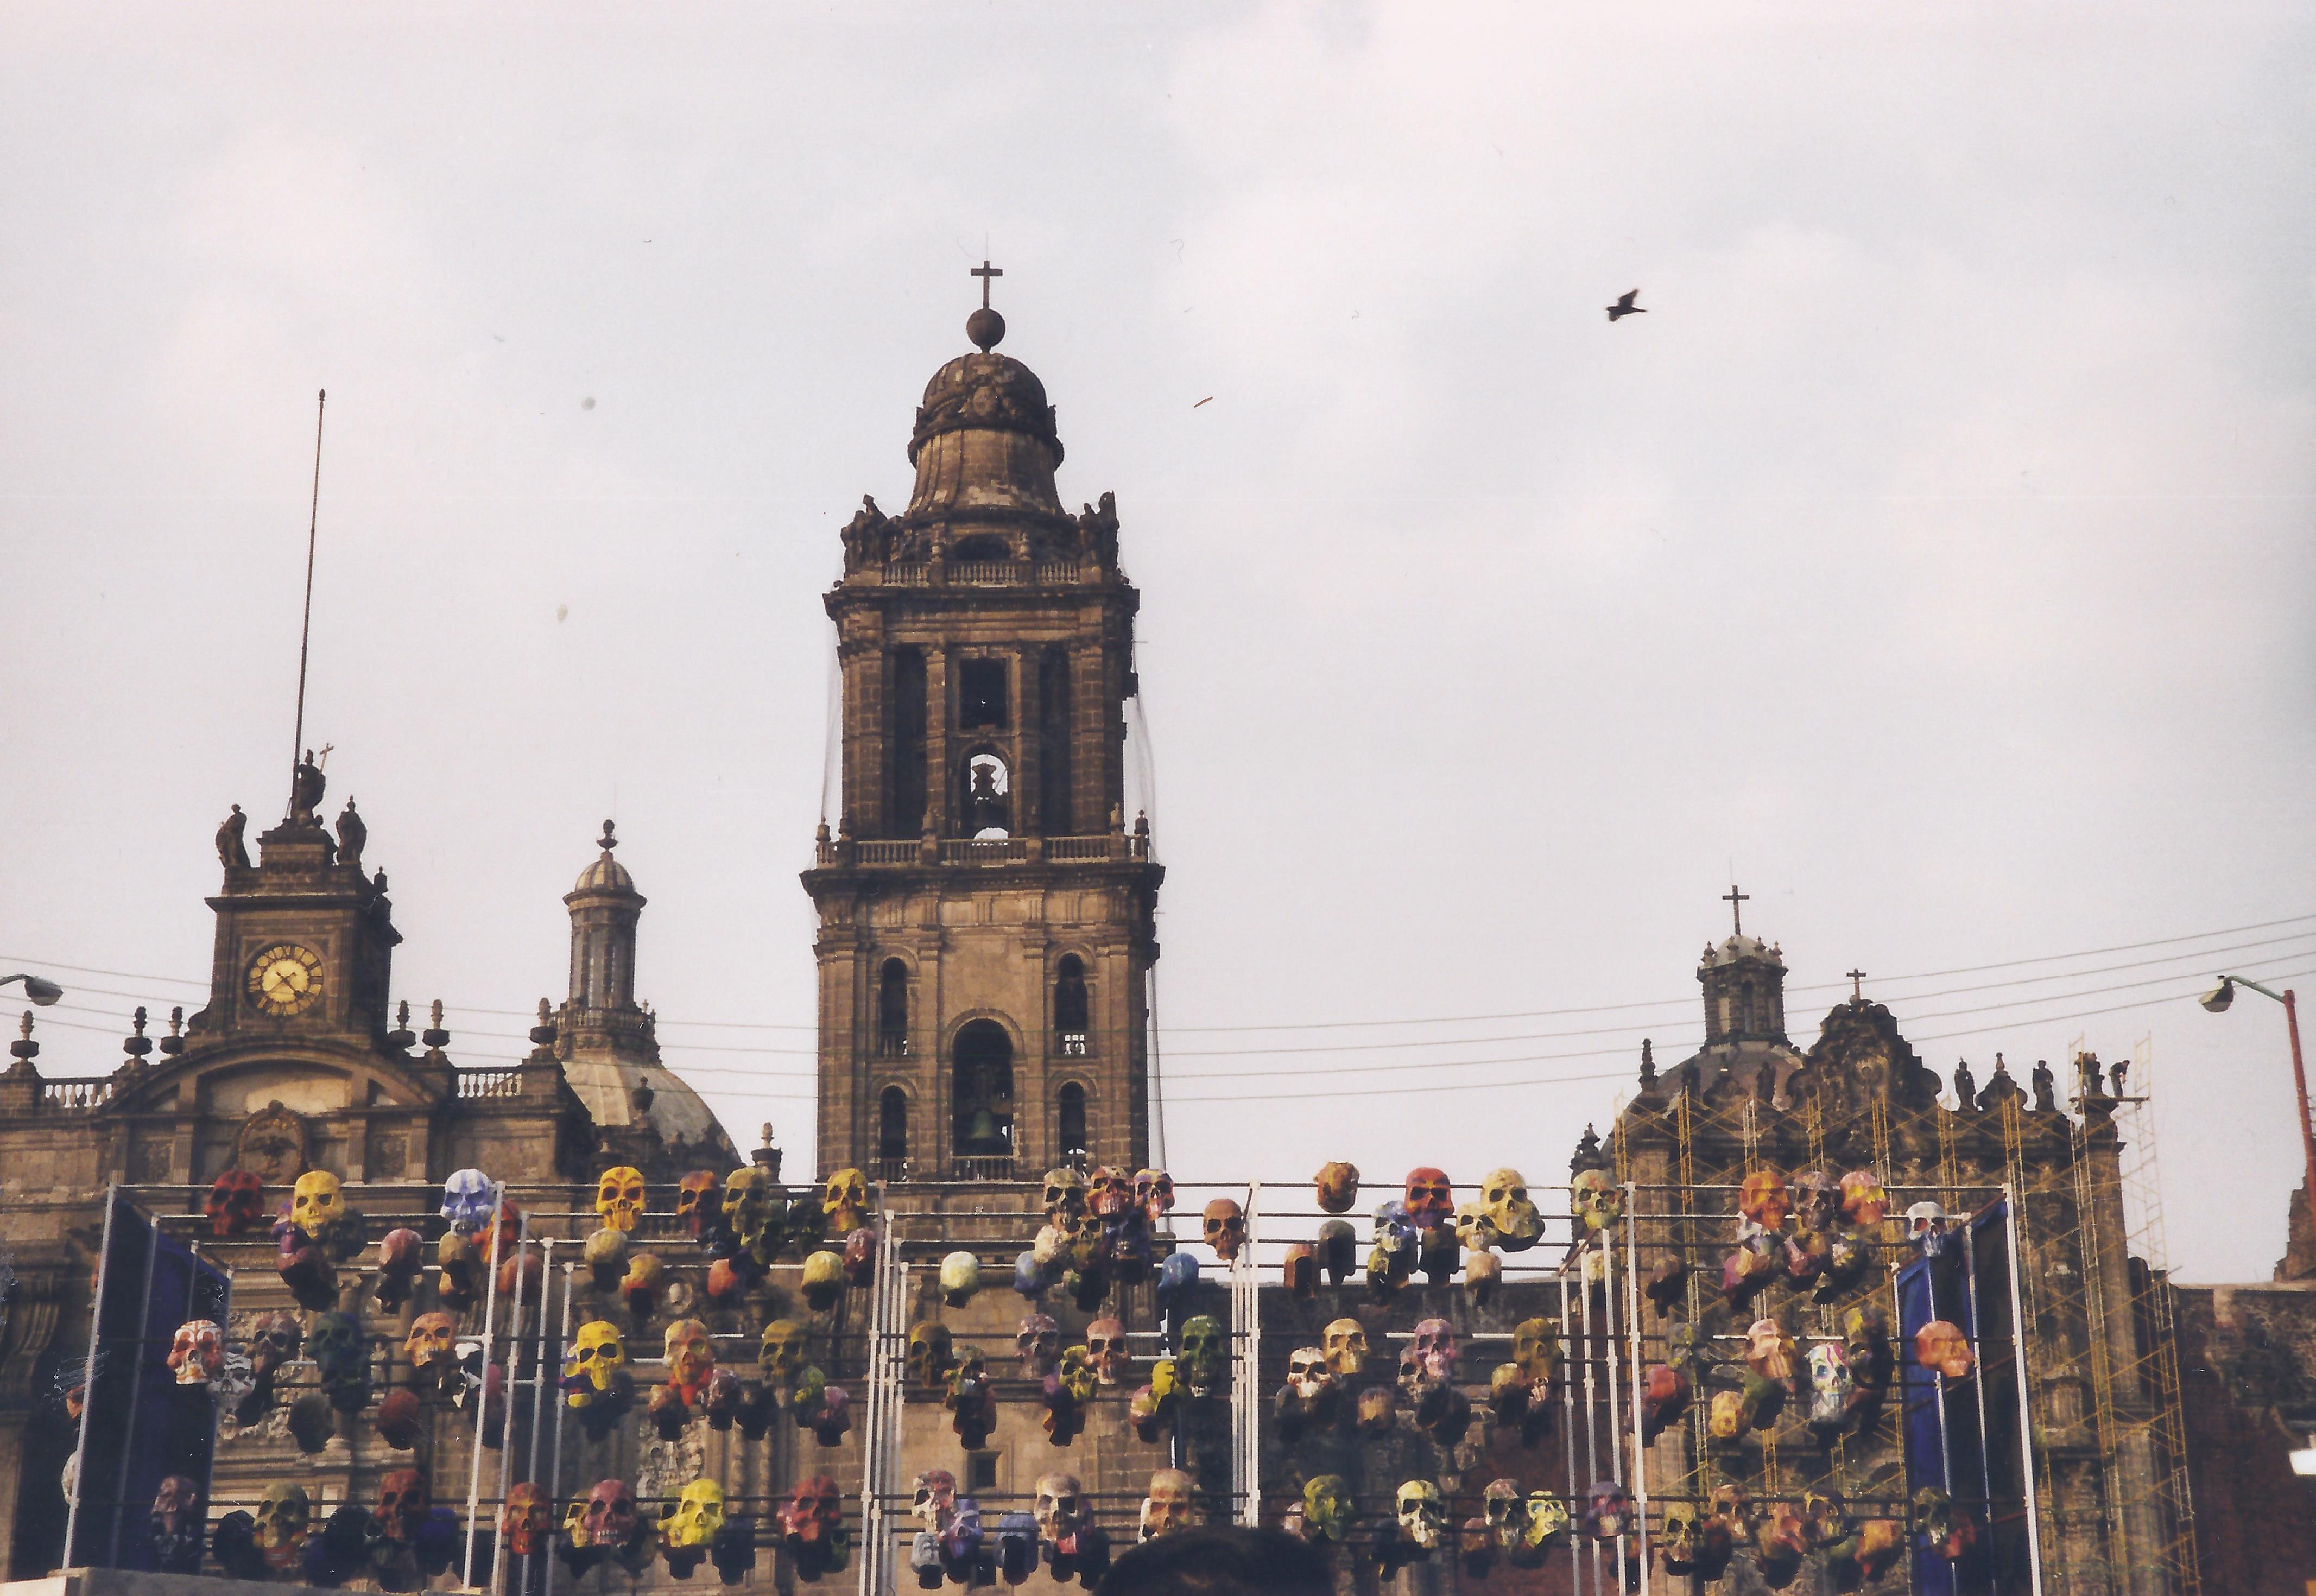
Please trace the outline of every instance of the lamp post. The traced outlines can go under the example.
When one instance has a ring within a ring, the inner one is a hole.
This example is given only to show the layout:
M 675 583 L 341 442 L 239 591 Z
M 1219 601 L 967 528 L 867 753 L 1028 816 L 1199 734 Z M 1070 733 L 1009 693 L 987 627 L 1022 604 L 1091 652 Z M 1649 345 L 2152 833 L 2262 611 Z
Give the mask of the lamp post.
M 2304 1194 L 2312 1226 L 2312 1236 L 2316 1236 L 2316 1131 L 2311 1128 L 2308 1089 L 2297 1023 L 2294 994 L 2291 988 L 2277 992 L 2241 976 L 2222 975 L 2214 988 L 2199 1000 L 2207 1012 L 2224 1012 L 2232 1003 L 2235 986 L 2245 986 L 2282 1003 L 2285 1012 L 2299 1110 L 2299 1126 L 2306 1165 Z
M 31 974 L 16 974 L 0 977 L 0 988 L 18 980 L 23 983 L 26 996 L 35 1004 L 40 1006 L 54 1005 L 64 994 L 63 989 L 55 984 Z

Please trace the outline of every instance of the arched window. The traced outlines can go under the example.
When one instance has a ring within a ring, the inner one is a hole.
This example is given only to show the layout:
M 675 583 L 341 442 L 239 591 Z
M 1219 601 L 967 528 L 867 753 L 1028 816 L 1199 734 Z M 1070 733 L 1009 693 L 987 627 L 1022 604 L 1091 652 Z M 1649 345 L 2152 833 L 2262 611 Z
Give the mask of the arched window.
M 898 1178 L 908 1159 L 907 1111 L 906 1094 L 899 1085 L 886 1087 L 880 1096 L 878 1122 L 877 1155 L 880 1178 Z
M 1084 1088 L 1072 1082 L 1060 1087 L 1057 1103 L 1057 1152 L 1063 1161 L 1083 1161 L 1088 1154 L 1086 1104 Z
M 878 1056 L 890 1057 L 905 1056 L 908 1050 L 908 1001 L 906 965 L 900 958 L 888 958 L 882 967 L 879 976 L 877 1008 L 877 1051 Z
M 1088 1052 L 1090 1040 L 1089 1002 L 1082 962 L 1076 955 L 1067 955 L 1059 960 L 1054 994 L 1054 1027 L 1060 1052 L 1066 1056 L 1083 1056 Z
M 1754 985 L 1750 980 L 1743 983 L 1741 989 L 1741 1030 L 1748 1034 L 1756 1031 L 1756 1013 Z
M 1012 1125 L 1013 1072 L 1011 1043 L 1004 1028 L 989 1020 L 975 1020 L 959 1030 L 954 1046 L 954 1145 L 957 1155 L 963 1159 L 1009 1159 L 1013 1151 Z
M 1072 697 L 1068 654 L 1064 648 L 1053 645 L 1043 651 L 1038 663 L 1038 763 L 1039 790 L 1038 818 L 1041 829 L 1049 836 L 1073 834 Z

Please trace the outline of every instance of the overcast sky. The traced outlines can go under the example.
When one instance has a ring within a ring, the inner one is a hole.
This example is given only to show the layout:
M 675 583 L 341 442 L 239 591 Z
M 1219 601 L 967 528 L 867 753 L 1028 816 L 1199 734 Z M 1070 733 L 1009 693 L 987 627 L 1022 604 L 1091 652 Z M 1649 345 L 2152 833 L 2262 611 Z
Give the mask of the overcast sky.
M 648 898 L 639 968 L 675 1065 L 750 1146 L 762 1119 L 810 1163 L 811 920 L 797 881 L 821 809 L 836 531 L 866 493 L 904 503 L 912 407 L 978 298 L 966 266 L 992 255 L 1009 340 L 1058 405 L 1069 504 L 1115 490 L 1135 582 L 1164 887 L 1160 974 L 1168 1161 L 1185 1180 L 1304 1181 L 1323 1158 L 1562 1180 L 1575 1136 L 1611 1119 L 1643 1034 L 1670 1063 L 1701 1035 L 1693 970 L 1733 873 L 1792 966 L 1794 1039 L 1805 1047 L 1856 966 L 1937 1067 L 2151 1048 L 2173 1261 L 2192 1279 L 2266 1278 L 2300 1164 L 2281 1012 L 2256 997 L 2215 1019 L 2186 997 L 2214 969 L 2316 973 L 2316 397 L 2315 21 L 2305 7 L 1989 4 L 1544 6 L 0 6 L 0 719 L 1 955 L 75 988 L 40 1032 L 51 1074 L 107 1072 L 129 1006 L 196 1001 L 209 965 L 214 827 L 232 801 L 269 817 L 286 794 L 316 388 L 330 389 L 307 727 L 394 881 L 399 995 L 448 1000 L 463 1062 L 514 1057 L 522 1011 L 564 986 L 567 891 L 606 813 Z M 1635 285 L 1649 314 L 1608 325 L 1602 306 Z

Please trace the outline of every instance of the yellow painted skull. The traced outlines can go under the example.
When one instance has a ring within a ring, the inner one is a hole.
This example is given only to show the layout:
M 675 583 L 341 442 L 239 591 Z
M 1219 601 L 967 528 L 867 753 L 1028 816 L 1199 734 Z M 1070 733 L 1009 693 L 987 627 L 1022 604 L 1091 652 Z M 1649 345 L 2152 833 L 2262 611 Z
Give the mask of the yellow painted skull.
M 763 1231 L 770 1218 L 771 1201 L 771 1182 L 768 1172 L 761 1166 L 752 1165 L 734 1171 L 726 1179 L 723 1203 L 724 1224 L 730 1234 L 744 1244 L 753 1243 Z
M 594 1395 L 610 1391 L 618 1370 L 627 1363 L 627 1354 L 619 1329 L 610 1322 L 598 1320 L 583 1324 L 578 1331 L 572 1356 L 566 1368 L 566 1383 L 570 1386 L 583 1378 L 586 1389 L 570 1388 L 570 1404 L 574 1406 L 587 1406 Z
M 822 1202 L 824 1213 L 827 1216 L 829 1234 L 840 1236 L 847 1235 L 865 1222 L 868 1199 L 866 1179 L 862 1172 L 855 1167 L 837 1170 L 828 1177 Z
M 293 1186 L 291 1223 L 310 1235 L 318 1235 L 338 1224 L 344 1213 L 340 1180 L 325 1171 L 310 1171 L 298 1177 Z
M 719 1482 L 701 1478 L 683 1486 L 675 1510 L 664 1523 L 662 1530 L 663 1545 L 671 1549 L 691 1549 L 708 1547 L 718 1530 L 723 1528 L 726 1517 L 726 1493 Z
M 630 1166 L 618 1166 L 602 1172 L 594 1206 L 606 1228 L 621 1232 L 635 1231 L 646 1207 L 645 1181 L 641 1172 Z
M 670 1384 L 692 1394 L 715 1368 L 715 1354 L 707 1324 L 696 1319 L 681 1319 L 669 1324 L 664 1334 L 664 1352 Z
M 803 1371 L 806 1360 L 806 1332 L 792 1320 L 778 1319 L 767 1324 L 760 1342 L 759 1365 L 766 1379 L 782 1386 L 791 1385 Z

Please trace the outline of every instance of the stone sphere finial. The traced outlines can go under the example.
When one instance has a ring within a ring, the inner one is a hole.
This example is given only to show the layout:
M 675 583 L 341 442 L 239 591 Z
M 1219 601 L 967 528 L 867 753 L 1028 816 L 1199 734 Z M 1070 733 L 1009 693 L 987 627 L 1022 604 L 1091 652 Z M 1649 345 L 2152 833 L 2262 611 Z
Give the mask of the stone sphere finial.
M 966 326 L 968 340 L 985 353 L 993 350 L 1003 338 L 1006 329 L 1005 318 L 992 308 L 984 306 L 975 309 L 969 316 Z
M 614 823 L 611 819 L 607 818 L 602 825 L 602 834 L 598 840 L 598 847 L 608 852 L 618 845 Z

